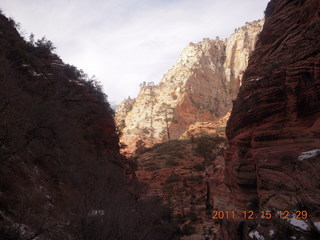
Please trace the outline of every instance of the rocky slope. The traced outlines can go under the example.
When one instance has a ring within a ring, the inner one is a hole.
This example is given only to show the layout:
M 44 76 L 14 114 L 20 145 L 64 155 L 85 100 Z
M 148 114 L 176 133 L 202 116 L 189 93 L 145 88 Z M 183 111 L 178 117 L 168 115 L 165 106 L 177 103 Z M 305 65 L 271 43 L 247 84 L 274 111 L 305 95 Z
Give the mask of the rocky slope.
M 35 42 L 25 42 L 16 30 L 14 21 L 0 14 L 0 157 L 1 161 L 0 174 L 0 239 L 9 240 L 86 239 L 90 240 L 109 239 L 138 239 L 143 236 L 147 239 L 173 239 L 175 227 L 170 224 L 168 210 L 156 201 L 150 202 L 136 201 L 139 196 L 135 190 L 136 185 L 129 182 L 125 175 L 130 169 L 119 153 L 118 137 L 113 118 L 113 112 L 97 84 L 73 66 L 64 64 L 59 57 L 51 52 L 53 44 L 44 38 Z
M 176 64 L 163 78 L 159 84 L 155 86 L 151 83 L 141 85 L 141 89 L 137 98 L 133 100 L 126 100 L 117 108 L 116 120 L 119 128 L 122 133 L 121 141 L 132 148 L 137 139 L 142 139 L 149 145 L 166 140 L 180 138 L 190 125 L 199 122 L 214 121 L 224 117 L 231 109 L 232 101 L 237 94 L 241 81 L 242 75 L 247 65 L 249 55 L 254 47 L 257 36 L 261 29 L 263 24 L 263 20 L 250 23 L 239 29 L 226 41 L 204 39 L 203 41 L 196 44 L 191 43 L 185 48 Z
M 315 151 L 320 149 L 320 42 L 320 2 L 311 0 L 302 1 L 298 0 L 271 0 L 266 10 L 266 20 L 255 50 L 250 59 L 248 67 L 244 75 L 238 98 L 235 102 L 227 128 L 227 134 L 230 146 L 226 154 L 226 181 L 232 192 L 234 207 L 242 209 L 287 210 L 294 211 L 298 209 L 303 209 L 309 212 L 308 220 L 319 221 L 315 215 L 319 215 L 320 204 L 320 162 L 319 152 Z M 243 223 L 237 223 L 238 231 L 231 232 L 230 223 L 226 226 L 223 239 L 243 239 Z M 298 229 L 300 233 L 295 233 L 299 239 L 307 239 L 309 232 Z M 287 240 L 293 232 L 292 227 L 287 227 Z M 278 228 L 276 234 L 282 233 Z
M 226 208 L 228 204 L 225 200 L 228 194 L 228 190 L 224 182 L 224 161 L 223 154 L 227 142 L 224 133 L 218 134 L 209 134 L 203 133 L 194 138 L 183 140 L 173 140 L 158 144 L 136 156 L 138 166 L 136 174 L 138 179 L 146 184 L 144 185 L 145 192 L 144 197 L 149 198 L 153 196 L 158 196 L 162 198 L 164 202 L 170 205 L 173 209 L 173 216 L 179 223 L 182 230 L 182 235 L 187 235 L 181 239 L 204 239 L 206 236 L 212 238 L 212 234 L 217 233 L 219 229 L 219 223 L 212 223 L 210 210 L 215 209 L 219 209 Z

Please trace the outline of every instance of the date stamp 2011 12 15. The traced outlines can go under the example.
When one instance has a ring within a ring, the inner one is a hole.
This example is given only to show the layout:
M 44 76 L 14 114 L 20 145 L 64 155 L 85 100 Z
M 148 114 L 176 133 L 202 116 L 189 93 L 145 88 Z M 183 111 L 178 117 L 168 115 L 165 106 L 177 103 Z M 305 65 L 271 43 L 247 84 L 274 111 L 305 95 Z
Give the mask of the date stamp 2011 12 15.
M 290 211 L 286 210 L 280 211 L 270 211 L 266 210 L 260 211 L 254 211 L 250 210 L 246 211 L 238 212 L 232 210 L 230 211 L 228 210 L 224 211 L 214 210 L 216 211 L 212 211 L 212 215 L 211 219 L 216 220 L 221 219 L 246 219 L 250 220 L 259 219 L 266 219 L 268 220 L 277 218 L 280 219 L 286 219 L 295 218 L 300 220 L 304 220 L 308 218 L 308 212 L 304 210 L 300 211 L 301 210 Z

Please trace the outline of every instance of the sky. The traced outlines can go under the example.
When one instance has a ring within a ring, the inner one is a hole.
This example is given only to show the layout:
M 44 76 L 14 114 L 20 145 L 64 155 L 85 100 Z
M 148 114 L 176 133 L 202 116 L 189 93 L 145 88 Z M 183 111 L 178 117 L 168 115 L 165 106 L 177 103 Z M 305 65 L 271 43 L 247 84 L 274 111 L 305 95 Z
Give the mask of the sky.
M 145 81 L 158 83 L 166 72 L 175 64 L 184 48 L 191 42 L 197 43 L 204 38 L 215 39 L 217 35 L 222 39 L 229 37 L 234 31 L 234 29 L 242 26 L 247 22 L 263 18 L 265 8 L 270 0 L 131 0 L 1 0 L 0 8 L 7 17 L 11 17 L 20 24 L 20 31 L 28 40 L 30 34 L 34 33 L 36 39 L 44 36 L 53 42 L 56 48 L 55 52 L 65 62 L 83 70 L 90 76 L 94 75 L 103 86 L 103 90 L 108 96 L 108 100 L 113 104 L 118 104 L 127 97 L 136 97 L 139 91 L 139 84 Z

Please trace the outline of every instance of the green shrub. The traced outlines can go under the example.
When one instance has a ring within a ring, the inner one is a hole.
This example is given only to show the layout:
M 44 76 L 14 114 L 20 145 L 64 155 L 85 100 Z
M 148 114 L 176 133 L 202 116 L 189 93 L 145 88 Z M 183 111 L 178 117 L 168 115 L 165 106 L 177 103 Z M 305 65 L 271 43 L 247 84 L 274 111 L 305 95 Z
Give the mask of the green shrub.
M 225 141 L 226 141 L 226 139 L 217 135 L 213 135 L 215 136 L 210 137 L 211 140 L 214 144 L 215 145 L 219 144 Z
M 40 39 L 39 39 L 35 42 L 35 46 L 40 49 L 48 52 L 52 52 L 56 48 L 50 40 L 47 40 L 45 36 Z
M 86 79 L 88 77 L 87 74 L 85 74 L 83 70 L 76 69 L 78 68 L 72 65 L 66 64 L 64 67 L 64 72 L 67 77 L 73 79 Z
M 146 145 L 144 141 L 140 139 L 136 142 L 136 147 L 135 154 L 139 155 L 140 154 L 144 153 L 146 149 Z
M 212 153 L 213 145 L 210 141 L 207 140 L 209 139 L 201 138 L 198 142 L 196 146 L 195 150 L 197 154 L 204 157 L 204 158 L 211 154 Z
M 185 141 L 177 140 L 173 140 L 169 141 L 161 143 L 154 145 L 155 152 L 159 155 L 168 155 L 174 157 L 182 158 L 184 157 L 185 145 L 184 146 Z

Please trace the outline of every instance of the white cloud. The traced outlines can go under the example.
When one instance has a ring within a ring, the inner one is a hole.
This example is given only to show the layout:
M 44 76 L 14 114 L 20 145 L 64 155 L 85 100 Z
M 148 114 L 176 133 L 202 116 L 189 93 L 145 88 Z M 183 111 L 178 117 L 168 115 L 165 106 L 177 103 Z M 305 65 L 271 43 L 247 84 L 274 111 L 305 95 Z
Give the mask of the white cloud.
M 174 64 L 185 46 L 190 42 L 197 42 L 206 37 L 214 38 L 218 36 L 225 38 L 232 34 L 234 29 L 243 25 L 247 21 L 255 20 L 263 17 L 263 12 L 269 0 L 175 0 L 171 1 L 167 0 L 91 0 L 2 0 L 1 8 L 8 17 L 12 17 L 21 24 L 22 29 L 29 34 L 33 32 L 39 38 L 45 35 L 57 46 L 57 52 L 65 62 L 81 68 L 90 75 L 95 75 L 101 81 L 110 100 L 118 103 L 127 96 L 135 97 L 139 89 L 139 83 L 146 81 L 160 82 L 161 78 Z

